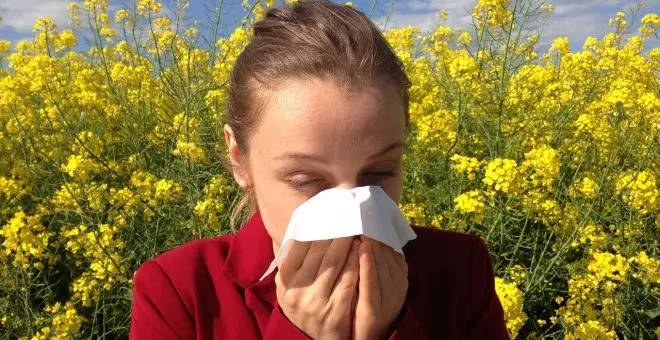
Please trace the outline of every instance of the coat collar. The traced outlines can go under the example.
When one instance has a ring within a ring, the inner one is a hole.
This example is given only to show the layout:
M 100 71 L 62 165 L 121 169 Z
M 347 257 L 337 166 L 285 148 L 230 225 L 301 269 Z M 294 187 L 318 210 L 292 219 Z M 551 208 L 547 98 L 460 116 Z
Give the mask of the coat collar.
M 225 276 L 229 278 L 243 288 L 246 288 L 259 280 L 261 276 L 266 270 L 274 258 L 272 240 L 264 225 L 259 211 L 256 211 L 253 215 L 236 234 L 228 252 L 227 258 L 223 267 L 223 272 Z
M 226 261 L 222 269 L 224 275 L 233 281 L 244 289 L 258 282 L 260 277 L 267 269 L 274 258 L 272 239 L 267 232 L 259 211 L 257 210 L 237 233 L 229 249 Z M 416 275 L 415 261 L 421 254 L 416 254 L 413 240 L 406 245 L 403 250 L 408 264 L 409 279 Z M 274 276 L 277 271 L 277 269 L 260 283 L 265 284 L 270 282 L 274 282 Z

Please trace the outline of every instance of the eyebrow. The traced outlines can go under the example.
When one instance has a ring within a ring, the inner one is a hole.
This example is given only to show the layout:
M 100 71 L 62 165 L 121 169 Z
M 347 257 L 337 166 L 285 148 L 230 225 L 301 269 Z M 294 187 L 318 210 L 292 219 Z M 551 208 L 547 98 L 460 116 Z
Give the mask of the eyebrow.
M 387 146 L 369 157 L 369 159 L 373 159 L 379 157 L 388 153 L 396 149 L 403 148 L 405 147 L 405 143 L 402 141 L 397 141 Z
M 315 155 L 293 152 L 288 152 L 277 156 L 273 158 L 276 160 L 293 159 L 309 161 L 320 163 L 324 163 L 327 161 L 322 158 Z M 406 147 L 404 141 L 398 141 L 388 145 L 372 155 L 368 158 L 371 160 L 386 154 L 393 150 Z

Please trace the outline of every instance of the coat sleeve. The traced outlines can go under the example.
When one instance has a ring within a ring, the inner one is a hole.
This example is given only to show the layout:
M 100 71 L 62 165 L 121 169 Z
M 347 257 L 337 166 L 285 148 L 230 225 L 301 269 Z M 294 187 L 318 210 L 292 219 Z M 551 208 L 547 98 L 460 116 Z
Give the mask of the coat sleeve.
M 393 331 L 389 337 L 390 340 L 423 339 L 428 339 L 425 333 L 418 323 L 416 319 L 410 309 L 406 303 L 403 308 L 402 314 L 400 318 L 396 323 Z
M 491 257 L 484 241 L 479 236 L 474 236 L 471 248 L 469 261 L 470 275 L 470 291 L 469 312 L 467 328 L 467 339 L 510 339 L 506 326 L 503 309 L 495 290 L 494 274 Z
M 193 318 L 189 313 L 171 281 L 163 269 L 155 262 L 147 260 L 138 270 L 134 278 L 132 310 L 131 315 L 131 325 L 129 338 L 137 340 L 144 339 L 195 339 L 196 335 Z

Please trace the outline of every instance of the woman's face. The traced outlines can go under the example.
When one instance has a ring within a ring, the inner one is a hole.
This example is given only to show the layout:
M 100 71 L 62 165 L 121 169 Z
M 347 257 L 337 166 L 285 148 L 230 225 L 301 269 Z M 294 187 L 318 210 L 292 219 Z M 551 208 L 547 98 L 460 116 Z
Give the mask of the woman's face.
M 298 206 L 322 190 L 335 187 L 350 188 L 369 185 L 379 185 L 398 204 L 402 188 L 401 172 L 405 130 L 404 106 L 391 81 L 379 79 L 371 85 L 349 93 L 340 89 L 332 81 L 316 80 L 295 81 L 283 84 L 281 90 L 270 93 L 259 123 L 249 138 L 247 165 L 233 173 L 238 182 L 252 187 L 263 220 L 277 251 L 293 212 Z M 230 128 L 224 127 L 231 160 L 236 163 L 242 156 L 235 142 Z

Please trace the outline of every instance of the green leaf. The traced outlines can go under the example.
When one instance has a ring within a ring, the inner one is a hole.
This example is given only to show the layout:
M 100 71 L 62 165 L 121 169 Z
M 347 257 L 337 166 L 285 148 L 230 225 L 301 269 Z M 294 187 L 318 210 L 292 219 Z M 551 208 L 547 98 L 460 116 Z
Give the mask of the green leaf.
M 646 312 L 647 315 L 652 319 L 654 319 L 660 316 L 660 308 L 656 308 L 658 309 L 651 310 Z

